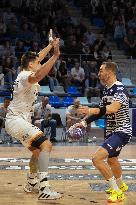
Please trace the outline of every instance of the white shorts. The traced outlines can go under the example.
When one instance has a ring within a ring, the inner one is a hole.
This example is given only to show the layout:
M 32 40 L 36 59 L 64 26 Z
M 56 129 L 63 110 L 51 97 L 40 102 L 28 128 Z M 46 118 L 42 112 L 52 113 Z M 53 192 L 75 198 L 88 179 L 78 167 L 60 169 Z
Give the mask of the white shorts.
M 13 137 L 14 137 L 21 141 L 21 142 L 25 147 L 30 148 L 31 146 L 32 141 L 37 139 L 38 137 L 43 135 L 43 133 L 40 129 L 29 122 L 24 118 L 26 117 L 20 116 L 8 116 L 6 119 L 5 124 L 5 128 L 7 133 Z

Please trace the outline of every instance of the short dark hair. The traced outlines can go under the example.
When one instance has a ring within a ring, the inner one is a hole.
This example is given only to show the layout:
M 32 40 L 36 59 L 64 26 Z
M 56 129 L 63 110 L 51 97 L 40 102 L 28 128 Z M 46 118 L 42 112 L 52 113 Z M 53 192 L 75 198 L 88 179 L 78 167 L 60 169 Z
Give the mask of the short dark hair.
M 25 69 L 26 71 L 28 68 L 29 61 L 30 62 L 36 60 L 37 57 L 39 57 L 39 54 L 35 52 L 29 51 L 24 54 L 23 55 L 21 59 L 21 70 Z
M 117 64 L 114 62 L 103 62 L 102 65 L 105 65 L 105 68 L 112 71 L 116 76 L 117 72 Z

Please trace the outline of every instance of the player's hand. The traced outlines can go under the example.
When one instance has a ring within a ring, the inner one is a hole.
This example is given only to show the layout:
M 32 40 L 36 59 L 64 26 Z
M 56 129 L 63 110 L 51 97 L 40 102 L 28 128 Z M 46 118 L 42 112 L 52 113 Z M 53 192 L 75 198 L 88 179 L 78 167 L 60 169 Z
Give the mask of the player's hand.
M 54 42 L 54 55 L 58 57 L 59 57 L 60 53 L 59 45 L 60 41 L 59 38 L 56 38 Z

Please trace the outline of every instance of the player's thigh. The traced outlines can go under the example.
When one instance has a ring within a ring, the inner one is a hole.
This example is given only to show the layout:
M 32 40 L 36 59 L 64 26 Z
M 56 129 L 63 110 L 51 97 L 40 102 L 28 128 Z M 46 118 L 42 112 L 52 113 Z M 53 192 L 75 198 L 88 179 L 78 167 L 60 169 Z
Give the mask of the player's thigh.
M 43 135 L 43 133 L 40 129 L 29 122 L 25 120 L 21 117 L 12 117 L 14 118 L 6 119 L 5 126 L 6 130 L 11 136 L 16 138 L 20 140 L 23 145 L 28 148 L 31 146 L 32 141 L 37 139 L 38 137 Z

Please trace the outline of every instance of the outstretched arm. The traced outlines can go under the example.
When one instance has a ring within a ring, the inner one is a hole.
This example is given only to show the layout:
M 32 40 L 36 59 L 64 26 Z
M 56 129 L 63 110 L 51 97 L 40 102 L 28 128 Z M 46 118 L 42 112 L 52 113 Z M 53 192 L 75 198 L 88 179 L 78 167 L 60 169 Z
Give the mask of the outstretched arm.
M 28 77 L 28 82 L 32 84 L 33 84 L 40 81 L 41 80 L 47 75 L 48 75 L 49 72 L 57 60 L 60 54 L 59 45 L 59 39 L 58 37 L 55 41 L 54 46 L 54 55 L 45 63 L 41 66 L 40 67 L 37 71 Z
M 105 115 L 108 114 L 116 113 L 121 107 L 122 104 L 120 102 L 116 101 L 115 101 L 109 105 L 97 108 L 89 108 L 88 110 L 88 114 L 90 114 L 89 116 L 79 123 L 79 128 L 80 126 L 83 127 L 81 126 L 85 127 L 90 123 L 94 121 L 99 119 Z
M 39 61 L 41 62 L 46 56 L 53 47 L 54 39 L 53 41 L 52 33 L 52 29 L 50 29 L 49 36 L 49 43 L 47 47 L 46 47 L 38 53 L 39 55 Z

